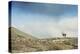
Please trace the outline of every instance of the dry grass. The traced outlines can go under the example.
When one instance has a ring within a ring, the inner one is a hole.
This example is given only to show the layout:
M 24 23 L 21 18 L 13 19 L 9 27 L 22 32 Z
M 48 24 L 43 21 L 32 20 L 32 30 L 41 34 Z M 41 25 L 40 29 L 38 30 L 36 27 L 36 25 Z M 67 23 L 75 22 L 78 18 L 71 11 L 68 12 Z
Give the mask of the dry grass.
M 55 50 L 64 50 L 73 49 L 77 49 L 78 47 L 78 40 L 77 42 L 78 38 L 72 38 L 74 37 L 70 38 L 58 38 L 44 39 L 39 39 L 31 37 L 31 35 L 27 35 L 25 36 L 18 33 L 21 33 L 21 31 L 14 32 L 16 31 L 16 29 L 12 29 L 11 34 L 12 32 L 11 37 L 11 42 L 10 40 L 11 44 L 11 50 L 13 53 L 18 52 L 31 52 L 42 51 Z

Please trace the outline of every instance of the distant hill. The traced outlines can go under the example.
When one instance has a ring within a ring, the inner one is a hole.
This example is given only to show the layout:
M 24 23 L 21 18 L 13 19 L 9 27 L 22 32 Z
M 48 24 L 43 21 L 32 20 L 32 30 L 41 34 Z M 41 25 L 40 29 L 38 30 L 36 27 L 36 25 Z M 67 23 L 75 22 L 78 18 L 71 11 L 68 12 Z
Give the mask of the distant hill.
M 38 38 L 34 37 L 31 35 L 21 31 L 16 28 L 12 27 L 10 27 L 11 31 L 11 36 L 17 36 L 15 35 L 26 37 L 24 38 L 31 39 L 36 39 Z

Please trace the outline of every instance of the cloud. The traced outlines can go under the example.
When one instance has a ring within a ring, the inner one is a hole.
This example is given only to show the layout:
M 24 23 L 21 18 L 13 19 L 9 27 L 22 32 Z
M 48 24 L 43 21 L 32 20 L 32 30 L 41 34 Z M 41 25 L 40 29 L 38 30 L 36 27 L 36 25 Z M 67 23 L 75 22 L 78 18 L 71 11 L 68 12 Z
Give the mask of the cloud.
M 77 37 L 77 35 L 78 31 L 77 33 L 78 25 L 77 20 L 78 22 L 77 17 L 63 17 L 59 22 L 53 21 L 55 20 L 51 21 L 44 21 L 40 22 L 40 21 L 28 23 L 29 24 L 25 23 L 27 24 L 20 26 L 22 25 L 18 26 L 20 30 L 21 30 L 27 33 L 31 34 L 36 37 L 40 38 L 44 38 L 57 37 L 62 37 L 61 33 L 63 32 L 67 34 L 67 36 L 72 37 Z M 46 20 L 46 19 L 45 18 L 45 20 Z

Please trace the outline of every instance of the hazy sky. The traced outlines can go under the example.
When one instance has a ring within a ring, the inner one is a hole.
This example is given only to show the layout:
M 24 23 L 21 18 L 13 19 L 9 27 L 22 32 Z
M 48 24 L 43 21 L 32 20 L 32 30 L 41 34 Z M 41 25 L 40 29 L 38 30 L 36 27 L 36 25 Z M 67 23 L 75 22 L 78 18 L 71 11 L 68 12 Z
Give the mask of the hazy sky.
M 32 35 L 39 38 L 43 38 L 48 37 L 46 38 L 51 37 L 61 37 L 61 33 L 63 32 L 67 33 L 67 36 L 74 37 L 76 37 L 78 32 L 77 30 L 78 28 L 77 29 L 78 25 L 77 22 L 78 16 L 77 17 L 78 13 L 78 12 L 77 8 L 78 9 L 77 5 L 70 5 L 58 4 L 54 4 L 40 3 L 23 2 L 12 2 L 11 19 L 12 17 L 12 27 L 15 27 L 21 30 L 22 31 L 23 31 Z

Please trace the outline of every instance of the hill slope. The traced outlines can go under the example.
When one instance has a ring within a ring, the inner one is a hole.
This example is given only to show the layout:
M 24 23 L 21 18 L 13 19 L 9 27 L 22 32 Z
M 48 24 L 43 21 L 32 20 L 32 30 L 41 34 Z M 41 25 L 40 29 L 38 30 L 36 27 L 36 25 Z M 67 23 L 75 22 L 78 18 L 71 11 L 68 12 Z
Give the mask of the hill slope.
M 10 33 L 12 34 L 10 36 L 11 36 L 11 52 L 15 52 L 15 51 L 22 52 L 26 50 L 28 50 L 29 51 L 30 50 L 30 51 L 32 50 L 35 51 L 36 49 L 32 48 L 30 45 L 33 43 L 31 41 L 36 40 L 36 38 L 17 29 L 12 27 L 9 28 L 10 31 L 11 31 Z M 30 46 L 30 47 L 29 46 Z
M 42 51 L 55 50 L 64 50 L 73 49 L 77 49 L 78 47 L 78 38 L 73 37 L 75 38 L 71 37 L 73 38 L 66 38 L 68 37 L 64 38 L 57 38 L 45 39 L 47 38 L 43 39 L 37 39 L 37 38 L 33 36 L 23 32 L 13 27 L 10 27 L 9 29 L 9 33 L 10 39 L 9 37 L 10 40 L 9 41 L 10 49 L 8 50 L 12 50 L 9 52 L 15 52 L 13 53 L 18 52 L 29 52 Z

